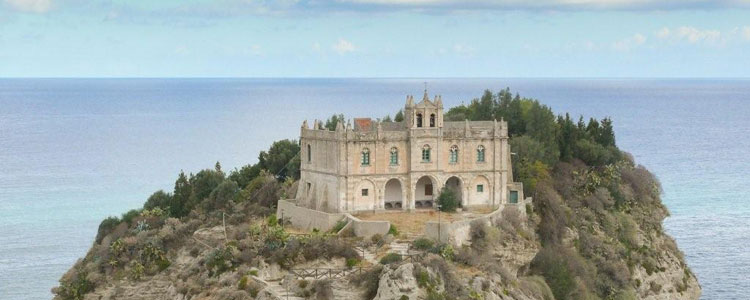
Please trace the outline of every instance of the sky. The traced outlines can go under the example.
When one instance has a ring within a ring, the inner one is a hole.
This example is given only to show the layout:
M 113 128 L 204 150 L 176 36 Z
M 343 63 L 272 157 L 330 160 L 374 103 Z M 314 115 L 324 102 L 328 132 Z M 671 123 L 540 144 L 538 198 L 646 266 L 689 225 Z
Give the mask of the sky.
M 587 78 L 614 77 L 750 77 L 750 0 L 462 0 L 214 0 L 115 0 L 99 1 L 77 0 L 0 0 L 0 77 L 583 77 Z

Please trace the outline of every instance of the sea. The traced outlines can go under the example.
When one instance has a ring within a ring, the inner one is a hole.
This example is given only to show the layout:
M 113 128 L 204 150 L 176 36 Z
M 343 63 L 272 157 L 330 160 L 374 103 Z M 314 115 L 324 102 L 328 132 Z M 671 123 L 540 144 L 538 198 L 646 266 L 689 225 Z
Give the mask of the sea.
M 663 222 L 668 233 L 674 237 L 703 288 L 703 299 L 748 299 L 750 295 L 750 101 L 750 79 L 526 79 L 492 78 L 378 78 L 262 79 L 190 79 L 0 79 L 0 299 L 50 299 L 60 277 L 91 248 L 100 220 L 141 206 L 149 195 L 160 188 L 170 192 L 179 171 L 196 172 L 220 162 L 225 171 L 257 162 L 258 153 L 276 140 L 298 138 L 303 120 L 325 119 L 334 113 L 343 113 L 347 118 L 392 116 L 403 107 L 408 93 L 420 99 L 426 85 L 429 95 L 440 94 L 446 107 L 467 103 L 487 89 L 495 91 L 506 88 L 549 105 L 556 113 L 598 118 L 612 117 L 618 145 L 658 176 L 664 188 L 662 199 L 672 214 Z

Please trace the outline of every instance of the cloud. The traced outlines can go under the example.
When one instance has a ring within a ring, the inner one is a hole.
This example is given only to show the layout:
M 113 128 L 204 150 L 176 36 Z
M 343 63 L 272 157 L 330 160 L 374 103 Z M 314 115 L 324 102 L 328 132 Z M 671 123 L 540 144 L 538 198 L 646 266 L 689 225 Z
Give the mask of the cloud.
M 742 28 L 742 37 L 746 40 L 750 40 L 750 26 L 746 26 Z
M 619 51 L 628 51 L 634 48 L 642 45 L 646 42 L 647 38 L 643 35 L 639 33 L 633 34 L 633 36 L 617 41 L 612 44 L 612 48 Z
M 470 57 L 474 55 L 475 51 L 476 50 L 472 47 L 464 44 L 454 44 L 452 48 L 453 52 L 457 54 L 459 56 L 466 57 Z
M 3 0 L 4 3 L 16 11 L 34 13 L 45 13 L 49 11 L 52 7 L 52 0 Z
M 356 49 L 355 45 L 349 41 L 348 41 L 344 39 L 339 39 L 337 43 L 336 43 L 331 46 L 332 50 L 342 55 L 350 52 L 354 52 Z
M 691 26 L 683 26 L 672 29 L 664 27 L 656 32 L 655 36 L 660 39 L 672 42 L 684 42 L 692 44 L 703 44 L 719 46 L 723 45 L 734 36 L 737 30 L 733 30 L 727 33 L 722 33 L 722 31 L 713 29 L 702 29 Z

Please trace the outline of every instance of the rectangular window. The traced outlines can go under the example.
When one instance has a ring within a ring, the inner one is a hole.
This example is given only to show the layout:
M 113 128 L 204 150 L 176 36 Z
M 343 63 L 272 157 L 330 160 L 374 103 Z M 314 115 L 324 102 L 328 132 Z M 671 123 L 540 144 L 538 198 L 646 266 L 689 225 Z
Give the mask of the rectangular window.
M 432 184 L 428 184 L 426 185 L 425 186 L 425 196 L 432 196 L 433 194 L 433 188 Z
M 483 193 L 484 187 L 484 186 L 480 184 L 481 185 L 477 185 L 476 188 L 477 192 L 479 193 Z
M 510 191 L 510 195 L 509 200 L 510 203 L 518 203 L 518 191 Z
M 398 163 L 398 153 L 396 152 L 391 152 L 390 161 L 390 165 L 397 165 Z
M 369 192 L 369 190 L 367 189 L 362 189 L 361 191 L 361 195 L 364 196 L 368 196 Z
M 485 155 L 484 150 L 479 150 L 477 153 L 477 161 L 480 162 L 484 162 L 485 160 Z

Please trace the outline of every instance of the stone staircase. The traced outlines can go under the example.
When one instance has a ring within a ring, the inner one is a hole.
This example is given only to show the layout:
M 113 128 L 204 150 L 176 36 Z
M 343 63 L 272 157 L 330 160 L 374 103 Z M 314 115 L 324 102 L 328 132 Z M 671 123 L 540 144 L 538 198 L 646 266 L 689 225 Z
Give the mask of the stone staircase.
M 390 249 L 387 253 L 395 253 L 401 255 L 407 255 L 409 251 L 410 247 L 410 242 L 406 241 L 394 241 L 389 244 Z
M 295 295 L 292 291 L 287 292 L 287 290 L 282 284 L 281 280 L 276 280 L 274 281 L 267 281 L 268 284 L 267 289 L 276 297 L 281 300 L 305 300 L 305 298 L 299 297 Z

